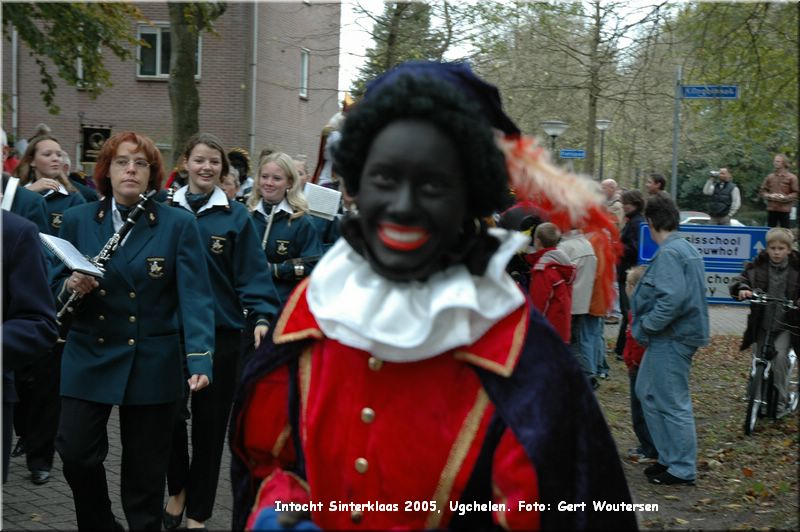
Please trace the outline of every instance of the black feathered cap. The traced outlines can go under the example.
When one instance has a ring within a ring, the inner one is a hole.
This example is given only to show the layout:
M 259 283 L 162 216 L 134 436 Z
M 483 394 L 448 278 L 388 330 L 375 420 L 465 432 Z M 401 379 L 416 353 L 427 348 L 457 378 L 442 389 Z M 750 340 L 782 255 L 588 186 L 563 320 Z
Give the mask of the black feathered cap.
M 507 135 L 520 135 L 520 130 L 508 116 L 504 113 L 498 89 L 494 86 L 480 79 L 466 62 L 408 61 L 396 66 L 368 84 L 364 98 L 367 102 L 373 94 L 377 94 L 383 87 L 388 86 L 395 82 L 399 76 L 408 75 L 415 77 L 429 77 L 445 81 L 453 85 L 461 91 L 467 99 L 480 105 L 484 115 L 493 127 L 500 130 Z

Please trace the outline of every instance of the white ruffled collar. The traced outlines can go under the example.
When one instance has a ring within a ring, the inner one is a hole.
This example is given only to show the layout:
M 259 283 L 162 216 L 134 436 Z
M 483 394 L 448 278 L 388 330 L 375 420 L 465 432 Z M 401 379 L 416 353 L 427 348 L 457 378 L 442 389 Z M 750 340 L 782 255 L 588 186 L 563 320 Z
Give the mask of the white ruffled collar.
M 489 233 L 500 241 L 500 247 L 491 258 L 484 276 L 472 276 L 464 265 L 455 265 L 433 275 L 427 281 L 394 282 L 376 274 L 365 260 L 342 238 L 325 254 L 312 272 L 307 291 L 308 306 L 325 336 L 348 346 L 366 351 L 383 360 L 394 362 L 410 362 L 427 359 L 457 347 L 471 345 L 486 333 L 495 324 L 525 303 L 525 296 L 504 269 L 513 254 L 528 243 L 526 235 L 492 228 Z

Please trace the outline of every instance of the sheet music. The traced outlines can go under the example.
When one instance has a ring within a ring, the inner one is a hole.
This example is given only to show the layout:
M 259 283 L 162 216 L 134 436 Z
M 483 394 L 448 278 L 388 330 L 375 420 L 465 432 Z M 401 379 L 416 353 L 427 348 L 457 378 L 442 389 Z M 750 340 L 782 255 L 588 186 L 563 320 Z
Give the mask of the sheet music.
M 102 278 L 104 273 L 85 257 L 73 244 L 66 240 L 44 233 L 39 233 L 40 238 L 47 248 L 51 250 L 70 270 Z
M 306 183 L 304 189 L 304 193 L 309 205 L 309 213 L 329 220 L 333 220 L 338 212 L 341 199 L 341 192 L 314 184 L 310 183 Z

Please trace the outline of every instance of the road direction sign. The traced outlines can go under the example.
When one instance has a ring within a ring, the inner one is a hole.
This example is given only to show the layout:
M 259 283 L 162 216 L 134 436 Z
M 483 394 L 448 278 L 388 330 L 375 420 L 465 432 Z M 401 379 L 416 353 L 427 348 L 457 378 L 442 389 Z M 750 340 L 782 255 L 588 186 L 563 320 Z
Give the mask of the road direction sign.
M 679 226 L 679 234 L 695 246 L 703 258 L 706 264 L 712 263 L 732 267 L 742 267 L 744 261 L 752 259 L 760 251 L 766 248 L 766 233 L 769 227 L 699 225 L 685 224 Z M 659 246 L 651 239 L 647 224 L 642 224 L 640 228 L 640 235 L 639 258 L 640 262 L 649 262 Z
M 710 264 L 712 265 L 705 265 L 705 273 L 706 299 L 708 303 L 725 304 L 734 304 L 745 305 L 749 303 L 736 300 L 731 297 L 728 287 L 730 280 L 741 272 L 741 268 L 728 268 Z
M 562 159 L 585 159 L 585 150 L 581 149 L 561 149 L 559 152 L 559 157 Z
M 738 99 L 739 95 L 739 85 L 681 85 L 681 98 L 686 99 Z

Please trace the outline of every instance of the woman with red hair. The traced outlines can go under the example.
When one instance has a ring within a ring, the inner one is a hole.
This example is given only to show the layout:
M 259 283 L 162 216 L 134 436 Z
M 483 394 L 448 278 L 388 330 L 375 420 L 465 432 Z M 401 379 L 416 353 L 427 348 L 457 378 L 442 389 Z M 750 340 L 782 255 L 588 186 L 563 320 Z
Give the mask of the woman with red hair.
M 106 265 L 104 277 L 98 279 L 61 267 L 54 272 L 54 288 L 61 306 L 74 291 L 82 296 L 64 347 L 61 375 L 62 405 L 56 447 L 62 459 L 64 475 L 72 490 L 79 530 L 107 530 L 122 529 L 111 510 L 104 461 L 109 449 L 106 425 L 113 406 L 118 405 L 122 449 L 121 492 L 122 505 L 130 529 L 160 529 L 166 470 L 176 407 L 183 391 L 183 358 L 188 369 L 190 390 L 197 391 L 210 384 L 214 341 L 212 299 L 203 246 L 192 214 L 147 200 L 140 217 Z M 96 187 L 105 200 L 75 208 L 65 214 L 60 234 L 88 256 L 95 256 L 122 226 L 146 192 L 160 189 L 164 161 L 151 139 L 133 132 L 115 134 L 103 145 L 95 170 Z

